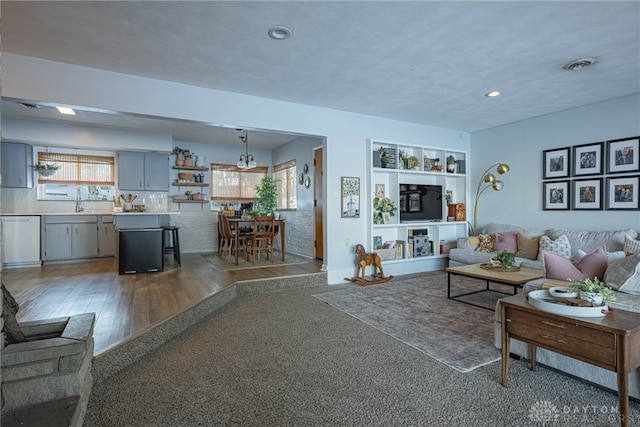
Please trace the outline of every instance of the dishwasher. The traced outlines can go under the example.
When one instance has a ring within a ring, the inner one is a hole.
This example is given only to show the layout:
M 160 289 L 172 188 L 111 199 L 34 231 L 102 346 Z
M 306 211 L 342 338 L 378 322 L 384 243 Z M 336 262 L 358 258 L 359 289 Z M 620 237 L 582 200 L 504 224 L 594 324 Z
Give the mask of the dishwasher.
M 40 250 L 40 216 L 18 216 L 1 216 L 2 228 L 2 265 L 4 269 L 33 267 L 38 267 L 41 265 Z

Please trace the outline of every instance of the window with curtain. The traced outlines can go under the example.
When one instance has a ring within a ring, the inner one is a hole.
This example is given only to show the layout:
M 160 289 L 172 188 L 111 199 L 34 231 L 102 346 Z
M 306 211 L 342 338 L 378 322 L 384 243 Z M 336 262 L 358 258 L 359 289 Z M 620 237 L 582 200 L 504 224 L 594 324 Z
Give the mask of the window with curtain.
M 111 201 L 115 192 L 115 157 L 111 155 L 103 155 L 38 152 L 37 161 L 44 164 L 56 164 L 59 168 L 53 175 L 49 176 L 38 175 L 38 200 L 76 200 L 79 196 L 82 200 Z
M 297 205 L 297 199 L 296 160 L 290 160 L 290 161 L 280 164 L 274 166 L 274 179 L 277 184 L 277 209 L 296 209 Z
M 241 169 L 234 165 L 211 163 L 211 199 L 225 201 L 253 201 L 255 197 L 255 187 L 263 177 L 267 176 L 268 171 L 268 167 L 258 167 L 251 169 Z

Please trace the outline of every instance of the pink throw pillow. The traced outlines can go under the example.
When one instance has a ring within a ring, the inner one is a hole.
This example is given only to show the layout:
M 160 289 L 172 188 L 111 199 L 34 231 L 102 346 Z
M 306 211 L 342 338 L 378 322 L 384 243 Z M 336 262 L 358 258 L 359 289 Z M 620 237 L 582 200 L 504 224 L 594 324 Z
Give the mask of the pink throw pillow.
M 602 281 L 607 265 L 607 258 L 605 246 L 600 246 L 574 264 L 565 258 L 552 252 L 546 251 L 542 251 L 543 270 L 544 277 L 552 279 L 563 280 L 569 279 L 576 280 L 596 277 Z
M 493 252 L 500 252 L 503 250 L 513 253 L 517 253 L 517 242 L 516 233 L 497 233 L 494 235 Z

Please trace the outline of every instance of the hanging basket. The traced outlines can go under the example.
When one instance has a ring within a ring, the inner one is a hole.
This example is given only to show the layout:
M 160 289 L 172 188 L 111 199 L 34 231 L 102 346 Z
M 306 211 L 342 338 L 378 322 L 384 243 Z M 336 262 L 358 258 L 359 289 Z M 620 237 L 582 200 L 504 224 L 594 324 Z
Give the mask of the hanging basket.
M 37 170 L 35 171 L 41 175 L 41 176 L 48 177 L 53 175 L 58 171 L 55 169 L 40 169 L 42 170 Z

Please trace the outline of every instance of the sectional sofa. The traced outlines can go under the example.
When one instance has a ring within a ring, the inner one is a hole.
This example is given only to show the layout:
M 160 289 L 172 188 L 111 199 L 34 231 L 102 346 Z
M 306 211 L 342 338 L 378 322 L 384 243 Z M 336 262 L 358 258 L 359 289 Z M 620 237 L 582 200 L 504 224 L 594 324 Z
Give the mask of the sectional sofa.
M 609 308 L 636 312 L 640 317 L 640 242 L 637 231 L 630 229 L 603 231 L 580 231 L 561 229 L 545 229 L 505 224 L 491 223 L 484 227 L 480 234 L 483 238 L 472 237 L 458 239 L 458 247 L 449 251 L 449 267 L 490 261 L 497 251 L 506 247 L 516 253 L 516 265 L 529 268 L 543 269 L 546 277 L 529 282 L 522 288 L 525 294 L 541 288 L 542 284 L 550 278 L 564 280 L 566 275 L 587 264 L 585 271 L 593 272 L 593 263 L 586 262 L 597 258 L 604 264 L 597 268 L 605 282 L 614 288 L 616 300 L 609 303 Z M 616 373 L 571 358 L 538 348 L 536 362 L 614 391 L 618 390 Z M 632 398 L 640 399 L 640 368 L 629 375 L 629 393 Z M 496 313 L 494 327 L 494 343 L 496 347 L 501 348 L 501 333 L 500 302 L 496 306 Z M 525 343 L 512 339 L 510 350 L 512 354 L 527 358 L 527 347 Z M 492 236 L 494 242 L 498 242 L 491 252 L 481 251 L 484 238 L 486 244 L 487 236 Z M 538 244 L 538 251 L 534 250 L 536 240 Z

